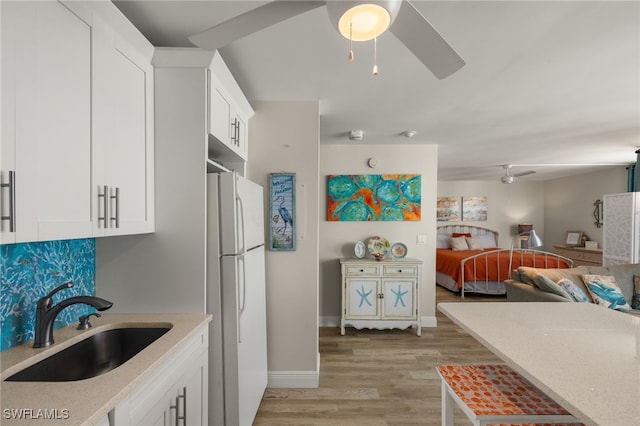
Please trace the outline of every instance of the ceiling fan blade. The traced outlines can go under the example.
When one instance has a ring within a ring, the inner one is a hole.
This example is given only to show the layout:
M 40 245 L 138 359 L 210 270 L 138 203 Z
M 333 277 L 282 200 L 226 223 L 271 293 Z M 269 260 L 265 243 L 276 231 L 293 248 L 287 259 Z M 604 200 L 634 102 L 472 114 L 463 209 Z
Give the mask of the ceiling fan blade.
M 531 170 L 529 171 L 521 172 L 516 174 L 512 174 L 511 176 L 516 177 L 520 177 L 536 173 L 536 171 Z
M 439 79 L 447 77 L 455 72 L 465 65 L 465 61 L 457 53 L 444 39 L 438 32 L 420 13 L 412 4 L 404 0 L 396 18 L 389 30 Z
M 290 18 L 311 10 L 325 5 L 327 1 L 288 1 L 276 0 L 263 5 L 231 19 L 214 26 L 202 32 L 190 36 L 189 39 L 194 45 L 207 50 L 214 50 L 222 47 L 232 42 Z

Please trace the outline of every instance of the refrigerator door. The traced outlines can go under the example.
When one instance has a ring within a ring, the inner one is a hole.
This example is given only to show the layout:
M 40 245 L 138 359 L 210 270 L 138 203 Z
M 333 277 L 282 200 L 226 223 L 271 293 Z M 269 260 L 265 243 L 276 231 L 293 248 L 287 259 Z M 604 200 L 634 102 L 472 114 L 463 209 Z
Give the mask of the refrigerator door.
M 267 352 L 265 284 L 264 271 L 264 247 L 258 247 L 240 256 L 222 256 L 222 284 L 224 368 L 225 404 L 225 425 L 251 425 L 258 409 L 267 384 Z
M 264 244 L 264 210 L 263 187 L 234 173 L 220 173 L 219 182 L 219 201 L 221 244 L 221 253 L 224 255 L 241 254 L 253 248 Z

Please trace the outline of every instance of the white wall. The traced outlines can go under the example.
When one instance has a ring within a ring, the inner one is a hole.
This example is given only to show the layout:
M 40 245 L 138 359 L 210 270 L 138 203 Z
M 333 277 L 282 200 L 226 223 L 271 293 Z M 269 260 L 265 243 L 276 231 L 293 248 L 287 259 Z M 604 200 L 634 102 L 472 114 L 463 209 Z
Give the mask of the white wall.
M 319 133 L 319 102 L 305 102 L 253 102 L 255 113 L 249 124 L 249 158 L 247 178 L 263 185 L 268 193 L 268 177 L 270 173 L 287 172 L 296 173 L 296 251 L 266 251 L 267 318 L 269 366 L 269 387 L 295 386 L 300 387 L 317 385 L 319 362 L 318 323 L 318 230 Z
M 404 242 L 409 250 L 406 256 L 423 260 L 422 287 L 422 295 L 421 299 L 423 326 L 435 326 L 435 201 L 437 185 L 437 145 L 368 145 L 358 144 L 356 145 L 322 145 L 320 149 L 320 268 L 320 308 L 322 325 L 338 325 L 341 307 L 340 274 L 339 258 L 352 257 L 354 244 L 358 241 L 367 241 L 371 236 L 378 235 L 386 237 L 391 243 Z M 421 221 L 393 222 L 327 222 L 326 188 L 327 174 L 384 174 L 386 173 L 413 173 L 422 175 L 422 208 Z M 427 234 L 428 244 L 419 246 L 415 240 L 418 234 Z M 374 169 L 367 167 L 367 161 L 370 157 L 378 160 L 378 166 Z
M 627 171 L 623 165 L 596 172 L 552 180 L 545 182 L 545 213 L 546 231 L 544 235 L 545 246 L 550 247 L 555 244 L 563 244 L 566 231 L 583 231 L 591 240 L 598 241 L 601 248 L 602 240 L 602 228 L 598 228 L 594 225 L 595 220 L 593 216 L 594 202 L 598 199 L 602 200 L 603 195 L 626 192 L 627 182 Z
M 517 223 L 530 223 L 545 242 L 543 237 L 545 228 L 544 207 L 544 184 L 540 182 L 517 182 L 508 185 L 495 181 L 438 181 L 438 197 L 458 197 L 461 203 L 461 198 L 465 196 L 487 196 L 487 221 L 475 222 L 438 222 L 438 225 L 455 224 L 462 223 L 491 229 L 499 232 L 499 247 L 510 248 L 512 238 L 517 235 Z

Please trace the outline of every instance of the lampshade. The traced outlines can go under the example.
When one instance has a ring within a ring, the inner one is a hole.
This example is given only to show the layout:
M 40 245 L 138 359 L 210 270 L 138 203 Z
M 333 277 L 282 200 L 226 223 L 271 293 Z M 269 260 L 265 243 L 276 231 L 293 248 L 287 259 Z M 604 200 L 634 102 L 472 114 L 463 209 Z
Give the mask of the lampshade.
M 538 235 L 536 234 L 535 230 L 532 229 L 532 230 L 528 232 L 529 237 L 528 244 L 529 247 L 539 247 L 543 245 L 542 241 Z
M 401 4 L 401 0 L 389 0 L 387 1 L 328 1 L 326 4 L 328 14 L 332 23 L 342 36 L 353 41 L 365 41 L 374 39 L 387 30 L 397 15 Z

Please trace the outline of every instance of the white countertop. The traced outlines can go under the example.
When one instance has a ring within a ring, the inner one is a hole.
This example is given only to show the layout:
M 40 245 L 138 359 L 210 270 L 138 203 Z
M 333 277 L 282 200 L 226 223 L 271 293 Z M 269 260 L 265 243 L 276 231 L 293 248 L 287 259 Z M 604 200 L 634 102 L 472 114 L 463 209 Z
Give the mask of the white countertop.
M 479 302 L 475 303 L 440 303 L 437 308 L 507 363 L 587 425 L 612 426 L 640 426 L 640 318 L 587 303 L 530 303 Z
M 0 376 L 2 380 L 0 392 L 2 410 L 0 421 L 1 425 L 78 425 L 93 424 L 102 418 L 131 392 L 135 387 L 141 383 L 169 356 L 199 329 L 211 320 L 211 316 L 202 314 L 102 314 L 101 318 L 91 318 L 92 328 L 77 332 L 75 324 L 54 331 L 55 343 L 47 348 L 33 349 L 30 342 L 8 349 L 0 354 L 2 372 Z M 172 328 L 165 334 L 125 363 L 110 372 L 90 379 L 68 382 L 8 382 L 4 380 L 15 373 L 97 332 L 117 328 L 128 327 L 160 326 L 169 323 Z M 55 420 L 30 418 L 26 420 L 16 420 L 5 410 L 33 410 L 34 416 L 38 409 L 58 410 L 60 417 L 65 417 L 65 409 L 69 416 Z

